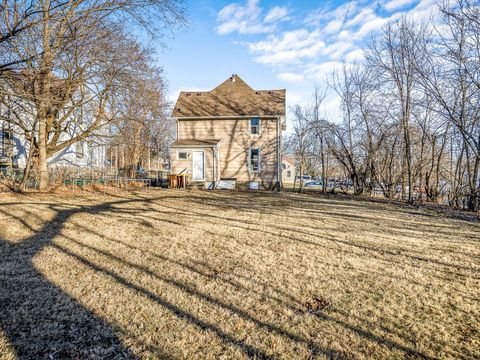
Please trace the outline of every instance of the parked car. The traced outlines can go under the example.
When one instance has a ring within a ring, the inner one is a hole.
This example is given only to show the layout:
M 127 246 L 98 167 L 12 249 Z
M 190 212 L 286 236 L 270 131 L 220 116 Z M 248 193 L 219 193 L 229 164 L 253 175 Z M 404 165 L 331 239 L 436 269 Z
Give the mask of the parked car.
M 321 188 L 323 187 L 323 183 L 324 182 L 316 180 L 318 181 L 311 181 L 304 184 L 304 187 L 315 188 Z
M 341 187 L 346 187 L 348 188 L 353 186 L 353 184 L 352 180 L 343 180 L 339 182 L 338 181 L 338 185 Z
M 303 175 L 303 177 L 298 176 L 296 177 L 297 181 L 299 181 L 303 178 L 304 183 L 306 181 L 310 181 L 312 180 L 311 176 L 307 175 Z

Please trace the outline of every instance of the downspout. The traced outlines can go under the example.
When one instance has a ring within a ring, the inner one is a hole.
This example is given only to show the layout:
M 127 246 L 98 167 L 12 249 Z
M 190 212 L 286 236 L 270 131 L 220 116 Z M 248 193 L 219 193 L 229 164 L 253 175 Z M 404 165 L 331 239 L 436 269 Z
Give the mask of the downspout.
M 213 184 L 212 189 L 215 189 L 216 187 L 216 146 L 212 147 L 213 165 Z
M 281 189 L 280 177 L 281 175 L 281 156 L 280 151 L 281 147 L 280 130 L 280 121 L 281 117 L 277 117 L 276 126 L 276 150 L 277 154 L 276 165 L 276 179 L 275 190 L 279 192 Z

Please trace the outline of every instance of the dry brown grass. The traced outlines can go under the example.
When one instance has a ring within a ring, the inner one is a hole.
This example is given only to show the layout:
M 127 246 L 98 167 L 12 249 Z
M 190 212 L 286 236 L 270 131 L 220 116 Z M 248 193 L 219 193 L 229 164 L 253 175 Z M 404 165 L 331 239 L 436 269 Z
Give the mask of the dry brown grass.
M 187 192 L 168 190 L 145 190 L 134 194 L 117 193 L 112 196 L 99 194 L 4 196 L 0 202 L 0 353 L 3 358 L 238 358 L 247 357 L 272 358 L 480 358 L 480 229 L 478 221 L 454 218 L 438 212 L 399 205 L 340 197 L 259 192 Z

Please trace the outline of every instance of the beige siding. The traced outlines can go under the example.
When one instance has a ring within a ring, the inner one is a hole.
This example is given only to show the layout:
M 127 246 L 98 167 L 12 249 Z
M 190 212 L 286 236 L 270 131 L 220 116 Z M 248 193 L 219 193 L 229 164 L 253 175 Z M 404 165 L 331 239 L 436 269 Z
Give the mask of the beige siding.
M 221 178 L 236 178 L 238 182 L 257 181 L 269 186 L 275 180 L 276 148 L 276 120 L 266 119 L 261 119 L 261 126 L 260 135 L 250 135 L 250 119 L 204 119 L 202 120 L 178 120 L 178 140 L 198 139 L 200 140 L 217 139 L 221 139 L 219 146 L 219 165 Z M 260 148 L 261 169 L 259 174 L 250 172 L 248 166 L 248 156 L 250 148 Z
M 205 181 L 210 182 L 214 180 L 213 153 L 213 148 L 189 148 L 171 148 L 171 174 L 178 174 L 182 172 L 187 174 L 189 182 L 191 181 L 192 171 L 192 155 L 193 151 L 204 151 L 204 161 Z M 178 152 L 187 152 L 187 160 L 178 159 Z

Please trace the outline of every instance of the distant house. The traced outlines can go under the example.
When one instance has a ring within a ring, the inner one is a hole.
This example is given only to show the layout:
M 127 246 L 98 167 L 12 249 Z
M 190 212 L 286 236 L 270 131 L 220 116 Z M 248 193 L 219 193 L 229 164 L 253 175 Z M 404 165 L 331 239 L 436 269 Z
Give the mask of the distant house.
M 50 157 L 48 161 L 49 166 L 86 167 L 103 167 L 107 161 L 106 147 L 85 141 L 81 141 L 69 146 Z M 0 120 L 0 170 L 12 167 L 13 168 L 23 169 L 26 165 L 29 146 L 29 142 L 24 137 L 21 130 L 16 125 L 4 120 Z
M 294 183 L 295 179 L 296 171 L 296 160 L 294 156 L 292 155 L 284 155 L 282 159 L 282 182 L 288 184 Z
M 2 86 L 9 87 L 12 93 L 23 93 L 27 95 L 4 99 L 4 103 L 0 104 L 0 171 L 10 168 L 16 168 L 21 169 L 25 167 L 28 157 L 30 143 L 25 134 L 28 129 L 37 128 L 34 115 L 37 111 L 34 102 L 27 100 L 29 96 L 35 96 L 31 92 L 36 88 L 37 80 L 33 73 L 23 72 L 19 74 L 11 74 Z M 82 141 L 72 144 L 49 156 L 48 165 L 56 167 L 103 167 L 107 160 L 105 146 L 96 143 L 93 138 L 88 138 Z M 75 112 L 65 111 L 55 114 L 59 116 L 68 115 L 62 125 L 62 132 L 57 140 L 57 144 L 70 139 L 78 134 L 79 127 Z M 65 95 L 62 81 L 56 79 L 53 83 L 52 94 L 56 94 L 60 98 Z M 48 135 L 50 140 L 57 137 L 52 132 Z
M 281 164 L 282 132 L 285 128 L 285 90 L 254 90 L 237 75 L 233 75 L 214 89 L 206 92 L 185 91 L 180 93 L 172 114 L 177 123 L 177 138 L 171 147 L 172 174 L 187 174 L 189 182 L 203 185 L 207 188 L 215 188 L 226 182 L 251 188 L 272 188 L 281 183 Z

